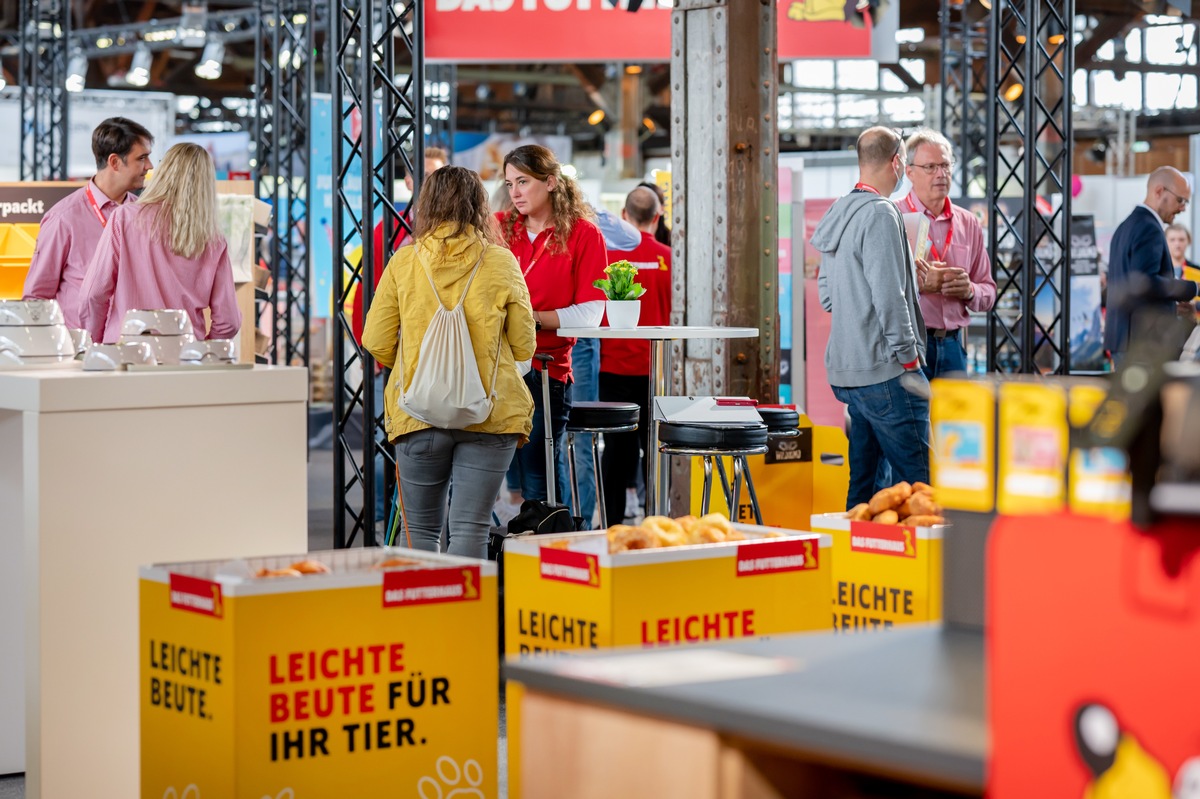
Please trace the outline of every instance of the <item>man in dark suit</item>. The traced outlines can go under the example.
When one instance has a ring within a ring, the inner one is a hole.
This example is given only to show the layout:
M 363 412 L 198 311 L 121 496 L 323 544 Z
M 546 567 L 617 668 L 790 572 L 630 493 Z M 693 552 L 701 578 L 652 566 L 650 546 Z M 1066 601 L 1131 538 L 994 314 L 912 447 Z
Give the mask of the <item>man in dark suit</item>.
M 1118 227 L 1111 241 L 1108 280 L 1109 299 L 1105 335 L 1105 347 L 1118 363 L 1129 348 L 1132 320 L 1144 313 L 1173 314 L 1175 302 L 1188 302 L 1197 296 L 1200 285 L 1193 281 L 1174 278 L 1174 267 L 1163 230 L 1187 206 L 1192 192 L 1184 175 L 1175 168 L 1163 166 L 1150 174 L 1146 198 Z

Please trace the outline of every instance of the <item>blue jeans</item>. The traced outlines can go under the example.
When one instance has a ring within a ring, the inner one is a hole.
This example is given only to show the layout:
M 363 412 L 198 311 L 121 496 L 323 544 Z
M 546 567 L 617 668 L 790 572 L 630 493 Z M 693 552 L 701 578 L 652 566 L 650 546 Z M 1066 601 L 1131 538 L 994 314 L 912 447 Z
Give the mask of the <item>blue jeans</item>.
M 963 344 L 963 330 L 960 329 L 944 338 L 936 337 L 930 330 L 926 344 L 926 356 L 927 364 L 921 368 L 927 379 L 931 380 L 935 377 L 945 376 L 953 372 L 967 372 L 966 353 Z
M 521 491 L 525 500 L 547 500 L 545 441 L 545 426 L 541 384 L 542 374 L 539 370 L 533 369 L 523 378 L 534 400 L 532 427 L 528 443 L 516 451 L 514 461 L 519 471 Z M 566 427 L 572 400 L 572 385 L 551 379 L 549 383 L 550 391 L 551 420 L 554 445 L 557 498 L 560 504 L 569 504 L 569 479 L 566 460 Z
M 449 499 L 448 553 L 478 559 L 486 558 L 488 534 L 491 526 L 493 505 L 516 446 L 516 434 L 497 434 L 428 428 L 400 436 L 395 442 L 406 518 L 414 549 L 437 551 L 446 515 L 447 493 L 452 481 L 454 489 Z M 396 543 L 405 543 L 402 533 Z
M 847 501 L 847 509 L 870 500 L 876 489 L 876 477 L 881 459 L 891 463 L 893 480 L 929 483 L 930 411 L 928 401 L 905 390 L 898 377 L 878 384 L 862 387 L 831 387 L 837 399 L 847 405 L 851 420 L 849 441 L 850 479 Z M 924 376 L 914 375 L 920 381 Z
M 574 377 L 573 391 L 573 401 L 597 401 L 599 397 L 599 379 L 600 339 L 578 339 L 572 350 L 572 369 Z M 595 477 L 591 452 L 592 434 L 575 434 L 575 464 L 581 509 L 573 509 L 575 513 L 584 519 L 590 530 L 596 502 Z

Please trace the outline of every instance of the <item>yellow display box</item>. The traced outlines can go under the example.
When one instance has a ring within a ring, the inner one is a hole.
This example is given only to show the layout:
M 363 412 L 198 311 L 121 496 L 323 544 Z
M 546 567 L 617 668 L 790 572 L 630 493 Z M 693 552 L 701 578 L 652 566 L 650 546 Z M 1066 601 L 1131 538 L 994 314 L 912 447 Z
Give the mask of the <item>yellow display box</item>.
M 1128 466 L 1128 459 L 1124 451 L 1109 447 L 1087 448 L 1072 447 L 1070 454 L 1068 488 L 1069 509 L 1075 514 L 1099 516 L 1115 520 L 1129 519 L 1131 513 L 1132 481 Z M 1080 383 L 1069 386 L 1069 419 L 1072 427 L 1078 429 L 1088 425 L 1107 395 L 1107 386 L 1097 383 Z
M 932 382 L 931 417 L 933 455 L 931 462 L 931 484 L 937 488 L 939 502 L 946 508 L 986 513 L 995 509 L 996 388 L 994 382 L 977 379 L 969 380 L 938 378 Z
M 488 562 L 403 550 L 353 549 L 237 562 L 209 562 L 142 567 L 140 583 L 141 796 L 237 799 L 385 796 L 390 797 L 495 796 L 497 791 L 498 682 L 496 566 Z M 250 576 L 259 568 L 279 569 L 304 558 L 321 561 L 332 573 L 256 579 Z M 385 558 L 408 559 L 402 568 L 372 568 Z
M 798 437 L 773 439 L 768 442 L 768 454 L 747 457 L 764 524 L 769 526 L 791 528 L 801 524 L 813 514 L 845 509 L 849 483 L 848 439 L 840 428 L 814 424 L 801 412 Z M 730 512 L 718 475 L 714 474 L 710 511 L 722 513 L 737 522 L 754 523 L 748 486 L 743 482 L 736 513 Z M 702 457 L 693 457 L 691 461 L 691 513 L 700 517 L 704 474 Z M 727 476 L 733 480 L 732 458 L 723 458 Z
M 629 645 L 651 647 L 816 630 L 829 630 L 830 565 L 830 537 L 737 524 L 748 540 L 718 544 L 641 550 L 610 555 L 604 532 L 513 538 L 505 546 L 505 652 L 512 656 Z
M 40 224 L 34 223 L 0 223 L 0 299 L 21 299 L 25 281 L 34 251 Z
M 834 630 L 842 632 L 857 632 L 891 628 L 896 625 L 940 620 L 942 613 L 942 566 L 944 526 L 916 527 L 849 521 L 846 512 L 812 515 L 811 529 L 832 537 L 832 589 L 831 602 Z

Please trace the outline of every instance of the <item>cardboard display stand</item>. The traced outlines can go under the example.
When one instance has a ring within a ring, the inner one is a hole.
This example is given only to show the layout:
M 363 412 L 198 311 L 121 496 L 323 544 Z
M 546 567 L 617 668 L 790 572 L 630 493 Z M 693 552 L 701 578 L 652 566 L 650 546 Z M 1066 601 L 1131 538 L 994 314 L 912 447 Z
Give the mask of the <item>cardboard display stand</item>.
M 748 540 L 728 543 L 641 550 L 610 555 L 604 533 L 571 534 L 510 539 L 505 549 L 505 651 L 511 656 L 628 645 L 657 646 L 804 631 L 829 629 L 828 608 L 830 572 L 828 536 L 739 525 Z
M 942 614 L 941 578 L 944 526 L 913 527 L 865 522 L 850 522 L 845 512 L 813 515 L 810 526 L 814 532 L 827 533 L 832 537 L 832 608 L 834 629 L 843 632 L 867 631 L 890 628 L 898 624 L 938 621 Z
M 496 795 L 498 714 L 497 596 L 495 563 L 406 550 L 348 549 L 294 556 L 153 566 L 140 569 L 141 797 L 188 796 L 242 799 L 277 797 Z M 249 577 L 259 568 L 281 569 L 304 559 L 328 565 L 332 573 L 260 578 Z M 388 557 L 406 561 L 400 568 L 379 568 Z

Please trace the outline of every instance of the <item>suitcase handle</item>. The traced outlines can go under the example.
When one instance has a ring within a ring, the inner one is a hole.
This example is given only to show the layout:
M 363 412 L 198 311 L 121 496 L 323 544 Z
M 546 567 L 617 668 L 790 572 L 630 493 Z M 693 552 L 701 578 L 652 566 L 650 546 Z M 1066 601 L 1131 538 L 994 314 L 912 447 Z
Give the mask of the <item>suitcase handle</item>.
M 556 470 L 555 466 L 553 430 L 551 416 L 551 409 L 548 366 L 554 360 L 553 356 L 545 353 L 535 353 L 534 359 L 542 362 L 543 366 L 539 378 L 542 390 L 544 429 L 544 437 L 546 457 L 546 478 L 547 500 L 550 505 L 557 505 Z

